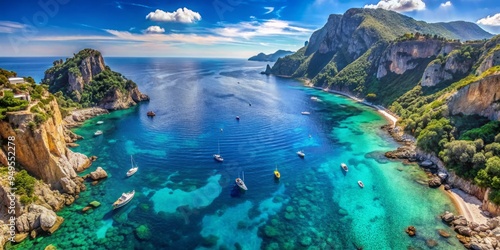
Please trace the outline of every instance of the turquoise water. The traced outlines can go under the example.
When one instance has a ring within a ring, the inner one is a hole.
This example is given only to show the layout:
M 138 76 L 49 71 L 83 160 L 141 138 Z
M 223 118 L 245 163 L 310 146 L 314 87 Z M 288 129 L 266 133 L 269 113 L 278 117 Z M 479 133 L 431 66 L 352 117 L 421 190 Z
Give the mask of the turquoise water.
M 132 108 L 91 119 L 74 131 L 84 137 L 75 151 L 100 157 L 83 175 L 102 165 L 110 177 L 94 186 L 87 182 L 88 188 L 73 205 L 58 213 L 67 220 L 54 235 L 23 242 L 12 249 L 42 249 L 50 243 L 61 249 L 347 249 L 406 249 L 410 247 L 428 249 L 426 241 L 435 240 L 438 245 L 433 249 L 455 249 L 463 247 L 454 237 L 441 239 L 436 230 L 445 229 L 451 232 L 437 216 L 446 210 L 456 212 L 448 197 L 441 191 L 419 184 L 427 177 L 417 166 L 384 159 L 383 153 L 398 146 L 380 127 L 387 122 L 375 111 L 343 97 L 304 87 L 300 82 L 258 74 L 266 64 L 241 60 L 112 58 L 105 61 L 110 67 L 137 82 L 141 90 L 151 96 L 151 101 Z M 136 190 L 135 198 L 125 207 L 113 211 L 110 206 L 122 193 Z M 233 188 L 236 177 L 244 177 L 248 190 L 244 194 Z M 125 173 L 131 167 L 130 154 L 140 166 L 134 177 L 126 178 Z M 93 200 L 101 202 L 101 206 L 84 213 L 80 210 Z M 410 225 L 416 226 L 418 237 L 409 238 L 403 230 Z M 217 142 L 225 162 L 217 164 L 211 156 L 217 152 Z M 273 172 L 276 165 L 281 173 L 280 181 L 274 181 Z M 306 155 L 303 160 L 296 155 L 297 150 L 304 150 Z M 156 117 L 148 118 L 145 113 L 149 110 L 156 111 Z M 342 161 L 350 167 L 346 174 L 340 167 Z M 102 136 L 92 136 L 97 129 L 104 131 Z M 357 183 L 360 179 L 366 184 L 362 190 Z M 310 100 L 311 95 L 319 97 L 321 102 Z M 301 115 L 301 111 L 311 111 L 311 116 Z M 103 125 L 95 125 L 98 120 L 104 121 Z

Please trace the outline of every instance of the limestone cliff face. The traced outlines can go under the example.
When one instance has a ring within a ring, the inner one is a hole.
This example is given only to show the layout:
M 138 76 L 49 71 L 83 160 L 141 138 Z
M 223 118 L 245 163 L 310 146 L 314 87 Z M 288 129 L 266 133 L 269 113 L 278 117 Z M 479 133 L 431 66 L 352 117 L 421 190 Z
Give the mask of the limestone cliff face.
M 474 62 L 474 58 L 463 58 L 460 54 L 458 50 L 454 50 L 447 56 L 444 62 L 441 62 L 438 58 L 430 63 L 425 70 L 422 76 L 421 83 L 422 86 L 434 86 L 442 82 L 453 79 L 457 75 L 464 75 L 471 70 L 472 66 Z
M 448 101 L 448 107 L 451 114 L 455 115 L 461 113 L 465 115 L 474 115 L 474 114 L 487 117 L 491 120 L 500 120 L 500 74 L 497 73 L 486 77 L 476 82 L 474 82 L 462 88 L 452 95 Z
M 422 40 L 414 40 L 395 42 L 390 45 L 383 54 L 379 62 L 377 73 L 377 78 L 381 78 L 387 75 L 388 72 L 392 72 L 400 75 L 404 73 L 408 70 L 413 69 L 419 65 L 414 61 L 415 59 L 428 58 L 442 54 L 447 54 L 457 46 L 460 44 L 456 43 L 446 43 L 440 40 L 426 39 Z
M 87 84 L 91 81 L 92 81 L 93 77 L 105 70 L 105 66 L 103 57 L 99 52 L 98 54 L 94 54 L 87 57 L 82 60 L 80 65 L 79 66 L 79 70 L 81 74 L 84 83 Z
M 63 178 L 70 178 L 70 182 L 67 185 L 75 186 L 76 185 L 71 179 L 77 176 L 75 171 L 81 171 L 91 164 L 90 160 L 84 155 L 79 153 L 75 153 L 66 148 L 64 129 L 60 112 L 56 101 L 52 100 L 49 104 L 52 111 L 52 116 L 37 128 L 32 129 L 27 125 L 34 119 L 34 115 L 28 111 L 13 112 L 7 114 L 8 121 L 0 121 L 0 137 L 4 140 L 10 136 L 15 136 L 16 154 L 16 161 L 32 175 L 51 185 L 54 189 L 65 190 L 60 180 Z M 7 147 L 1 149 L 6 152 L 7 152 Z M 1 163 L 7 165 L 5 161 Z
M 476 71 L 476 75 L 479 75 L 490 68 L 494 66 L 500 65 L 500 35 L 497 35 L 485 43 L 483 48 L 483 52 L 480 59 L 480 63 Z

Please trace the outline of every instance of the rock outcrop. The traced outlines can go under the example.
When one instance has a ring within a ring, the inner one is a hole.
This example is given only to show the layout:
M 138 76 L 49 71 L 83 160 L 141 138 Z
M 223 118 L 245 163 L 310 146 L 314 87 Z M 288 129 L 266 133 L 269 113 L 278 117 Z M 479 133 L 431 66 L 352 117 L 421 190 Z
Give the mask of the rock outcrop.
M 453 79 L 457 76 L 462 76 L 471 70 L 473 64 L 476 58 L 471 57 L 467 58 L 460 54 L 460 50 L 454 50 L 446 57 L 444 63 L 437 59 L 429 63 L 422 76 L 421 83 L 422 86 L 434 86 L 445 81 Z
M 106 172 L 102 167 L 98 167 L 95 171 L 91 172 L 89 175 L 90 178 L 95 181 L 98 180 L 103 179 L 108 177 L 106 176 L 108 176 Z
M 462 215 L 458 216 L 454 215 L 447 211 L 441 216 L 442 221 L 450 226 L 458 233 L 457 237 L 464 246 L 469 249 L 498 249 L 499 245 L 500 230 L 499 225 L 500 221 L 500 217 L 496 217 L 488 220 L 486 224 L 479 224 L 474 222 L 470 222 L 465 219 Z
M 419 40 L 412 40 L 392 43 L 386 50 L 380 60 L 377 72 L 377 78 L 381 78 L 387 75 L 388 72 L 392 72 L 400 75 L 404 73 L 408 70 L 413 69 L 418 65 L 417 59 L 429 58 L 435 56 L 450 53 L 455 47 L 459 46 L 459 43 L 451 43 L 445 42 L 435 39 L 423 39 Z
M 454 94 L 450 98 L 448 101 L 448 108 L 451 114 L 478 115 L 486 117 L 492 120 L 500 120 L 500 74 L 497 73 L 486 77 L 478 81 L 472 83 L 460 89 Z
M 72 181 L 71 179 L 76 177 L 76 171 L 84 169 L 90 166 L 91 162 L 85 155 L 71 151 L 66 146 L 64 129 L 60 112 L 56 101 L 52 100 L 48 105 L 52 111 L 52 116 L 38 127 L 33 129 L 27 125 L 34 120 L 34 114 L 28 111 L 12 112 L 7 114 L 8 121 L 0 121 L 0 136 L 3 140 L 11 136 L 15 136 L 16 154 L 16 161 L 32 175 L 40 179 L 49 184 L 54 188 L 62 191 L 61 178 L 67 177 Z M 8 162 L 0 162 L 5 166 Z M 8 149 L 3 148 L 4 152 Z
M 77 102 L 81 103 L 84 107 L 95 106 L 110 110 L 123 109 L 130 107 L 141 101 L 149 100 L 149 97 L 139 91 L 137 85 L 132 81 L 127 79 L 122 75 L 113 71 L 105 65 L 104 60 L 100 52 L 92 49 L 84 49 L 76 54 L 71 58 L 67 59 L 65 63 L 55 63 L 53 67 L 47 70 L 44 77 L 43 82 L 49 85 L 49 91 L 53 93 L 61 91 L 65 97 Z M 86 88 L 83 87 L 90 84 L 98 85 L 102 87 L 94 89 Z

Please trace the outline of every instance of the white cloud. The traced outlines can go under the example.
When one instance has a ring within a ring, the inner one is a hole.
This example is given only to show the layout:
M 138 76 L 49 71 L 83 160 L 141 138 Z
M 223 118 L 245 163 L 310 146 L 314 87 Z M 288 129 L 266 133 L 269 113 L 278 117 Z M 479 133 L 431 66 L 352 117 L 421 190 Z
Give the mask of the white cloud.
M 312 30 L 292 25 L 285 21 L 272 19 L 262 22 L 255 21 L 247 22 L 243 22 L 236 24 L 227 25 L 221 28 L 217 28 L 213 30 L 214 33 L 224 37 L 241 37 L 247 39 L 254 37 L 276 36 L 291 35 L 310 35 Z
M 379 8 L 401 12 L 405 12 L 417 10 L 424 10 L 426 6 L 424 2 L 421 0 L 382 0 L 376 4 L 373 4 L 365 5 L 364 8 Z
M 155 12 L 150 12 L 146 17 L 146 19 L 149 19 L 153 21 L 164 22 L 172 22 L 189 23 L 193 23 L 197 21 L 201 20 L 201 15 L 198 13 L 184 7 L 185 8 L 180 8 L 178 9 L 174 12 L 166 12 L 162 10 L 157 9 Z
M 149 27 L 145 30 L 143 31 L 146 33 L 164 33 L 165 31 L 165 29 L 158 26 L 151 26 Z
M 441 3 L 440 6 L 441 8 L 445 8 L 453 6 L 452 5 L 451 1 L 446 1 L 445 3 Z
M 500 13 L 498 13 L 492 16 L 488 16 L 477 21 L 478 25 L 479 24 L 490 26 L 500 26 Z
M 274 11 L 274 7 L 264 7 L 264 9 L 268 10 L 263 14 L 268 14 Z
M 0 21 L 0 33 L 12 33 L 18 30 L 19 30 L 23 29 L 27 27 L 27 25 L 16 22 L 6 21 Z

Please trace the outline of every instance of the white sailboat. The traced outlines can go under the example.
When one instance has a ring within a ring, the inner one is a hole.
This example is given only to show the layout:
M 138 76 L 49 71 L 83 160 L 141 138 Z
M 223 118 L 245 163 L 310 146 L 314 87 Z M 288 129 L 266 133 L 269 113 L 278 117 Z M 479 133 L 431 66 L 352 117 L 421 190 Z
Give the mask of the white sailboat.
M 134 163 L 133 158 L 131 155 L 131 162 L 132 168 L 128 170 L 127 175 L 126 173 L 127 177 L 129 177 L 136 173 L 138 169 L 138 166 Z
M 239 188 L 240 187 L 242 190 L 246 190 L 244 191 L 248 190 L 248 189 L 245 184 L 244 181 L 244 171 L 243 173 L 243 179 L 239 178 L 239 177 L 235 179 L 235 182 Z
M 218 153 L 213 155 L 214 159 L 219 162 L 223 162 L 224 159 L 222 157 L 220 153 L 220 144 L 218 140 Z

